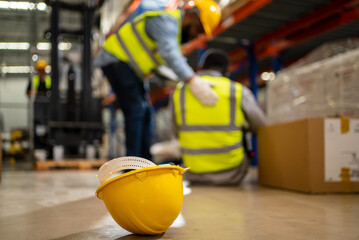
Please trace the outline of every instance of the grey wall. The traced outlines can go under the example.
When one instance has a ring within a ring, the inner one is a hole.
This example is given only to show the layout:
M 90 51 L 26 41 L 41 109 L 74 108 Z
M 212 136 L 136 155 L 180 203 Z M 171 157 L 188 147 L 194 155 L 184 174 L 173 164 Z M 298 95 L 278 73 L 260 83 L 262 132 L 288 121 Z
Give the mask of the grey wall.
M 0 77 L 0 112 L 3 118 L 3 126 L 4 128 L 2 132 L 9 132 L 12 128 L 16 128 L 21 127 L 21 128 L 28 127 L 28 100 L 26 94 L 26 88 L 28 83 L 28 79 L 26 76 L 20 77 L 19 76 L 15 77 Z

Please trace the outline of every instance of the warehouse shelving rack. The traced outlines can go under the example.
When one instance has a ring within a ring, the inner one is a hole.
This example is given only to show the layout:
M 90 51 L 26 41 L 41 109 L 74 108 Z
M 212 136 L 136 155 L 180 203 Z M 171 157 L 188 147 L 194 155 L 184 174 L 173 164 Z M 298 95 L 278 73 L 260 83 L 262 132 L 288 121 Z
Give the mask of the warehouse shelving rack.
M 199 57 L 204 48 L 221 48 L 228 52 L 231 64 L 230 69 L 232 79 L 241 82 L 249 81 L 252 92 L 257 96 L 258 85 L 266 84 L 258 78 L 258 72 L 271 70 L 276 73 L 284 66 L 290 65 L 316 47 L 327 42 L 349 37 L 359 37 L 359 1 L 355 0 L 342 1 L 338 0 L 317 0 L 313 1 L 307 0 L 298 2 L 293 0 L 252 0 L 243 5 L 221 21 L 221 23 L 211 38 L 203 36 L 183 46 L 183 53 L 190 57 Z M 190 55 L 199 49 L 199 54 L 192 56 Z M 256 152 L 256 139 L 252 143 Z M 257 165 L 257 160 L 255 156 L 253 165 Z
M 182 51 L 189 61 L 195 63 L 206 48 L 220 48 L 228 52 L 231 62 L 230 66 L 231 78 L 242 83 L 248 81 L 251 89 L 256 97 L 258 85 L 266 84 L 258 78 L 258 72 L 271 70 L 276 73 L 283 67 L 289 65 L 323 43 L 349 37 L 359 37 L 359 0 L 304 0 L 300 1 L 294 0 L 238 0 L 231 4 L 228 8 L 239 6 L 236 10 L 231 10 L 231 14 L 225 15 L 212 37 L 200 36 L 196 39 L 182 46 Z M 140 4 L 141 0 L 134 0 L 127 12 L 120 17 L 120 22 L 124 22 L 129 15 Z M 252 164 L 257 165 L 256 155 Z M 254 139 L 253 146 L 255 151 L 256 143 Z

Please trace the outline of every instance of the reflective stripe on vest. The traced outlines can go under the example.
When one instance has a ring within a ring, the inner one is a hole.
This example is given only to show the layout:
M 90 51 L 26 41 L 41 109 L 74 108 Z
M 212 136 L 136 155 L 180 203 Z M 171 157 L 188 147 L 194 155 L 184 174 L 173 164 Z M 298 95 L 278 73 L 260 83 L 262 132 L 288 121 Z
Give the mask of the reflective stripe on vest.
M 147 17 L 166 15 L 170 16 L 176 19 L 178 24 L 178 40 L 180 44 L 181 28 L 181 14 L 180 10 L 174 10 L 170 11 L 152 11 L 141 14 L 132 21 L 125 24 L 114 34 L 107 38 L 103 46 L 105 50 L 116 57 L 120 60 L 129 64 L 136 72 L 140 77 L 144 77 L 148 75 L 160 65 L 165 64 L 165 62 L 157 51 L 157 43 L 146 34 L 145 28 L 145 24 Z
M 34 75 L 36 76 L 33 76 L 32 82 L 33 86 L 33 90 L 37 91 L 38 88 L 40 84 L 40 80 L 39 75 Z M 52 88 L 51 87 L 51 78 L 50 76 L 46 76 L 45 79 L 45 87 L 48 89 Z
M 186 166 L 189 167 L 191 172 L 200 173 L 213 172 L 227 170 L 239 166 L 243 160 L 244 154 L 244 149 L 242 143 L 243 135 L 242 128 L 244 115 L 241 109 L 242 87 L 240 84 L 223 77 L 217 77 L 203 76 L 202 78 L 213 83 L 215 85 L 214 89 L 220 97 L 216 106 L 202 106 L 196 98 L 191 93 L 187 85 L 179 84 L 174 92 L 173 99 L 176 121 L 179 131 L 179 138 L 183 156 L 183 160 Z

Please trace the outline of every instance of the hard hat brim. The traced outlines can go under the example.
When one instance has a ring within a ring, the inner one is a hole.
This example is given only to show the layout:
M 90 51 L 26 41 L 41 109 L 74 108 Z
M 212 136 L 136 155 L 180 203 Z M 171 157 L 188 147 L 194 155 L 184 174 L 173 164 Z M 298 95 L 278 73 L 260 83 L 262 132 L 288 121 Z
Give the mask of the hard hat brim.
M 97 188 L 96 193 L 95 193 L 98 198 L 102 200 L 102 199 L 99 193 L 105 186 L 113 182 L 118 180 L 132 175 L 137 174 L 141 172 L 149 171 L 153 171 L 166 169 L 171 170 L 175 170 L 179 171 L 179 174 L 182 174 L 188 170 L 188 168 L 183 168 L 179 166 L 167 165 L 157 165 L 159 166 L 147 167 L 135 170 L 125 173 L 113 178 L 106 181 Z

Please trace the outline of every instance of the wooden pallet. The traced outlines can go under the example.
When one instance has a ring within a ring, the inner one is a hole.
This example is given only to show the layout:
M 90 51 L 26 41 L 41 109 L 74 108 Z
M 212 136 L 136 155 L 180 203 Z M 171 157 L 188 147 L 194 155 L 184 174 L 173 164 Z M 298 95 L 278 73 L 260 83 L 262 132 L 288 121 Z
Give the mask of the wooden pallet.
M 69 169 L 73 168 L 81 170 L 89 170 L 93 168 L 98 168 L 108 160 L 87 160 L 79 159 L 77 160 L 59 160 L 55 161 L 51 160 L 47 161 L 36 161 L 36 170 L 43 171 L 43 170 L 58 169 Z

